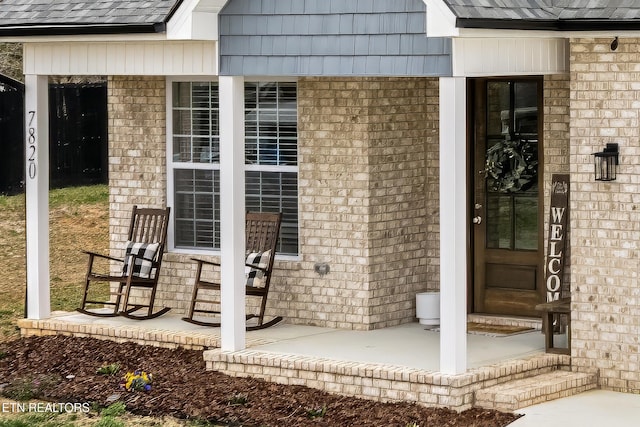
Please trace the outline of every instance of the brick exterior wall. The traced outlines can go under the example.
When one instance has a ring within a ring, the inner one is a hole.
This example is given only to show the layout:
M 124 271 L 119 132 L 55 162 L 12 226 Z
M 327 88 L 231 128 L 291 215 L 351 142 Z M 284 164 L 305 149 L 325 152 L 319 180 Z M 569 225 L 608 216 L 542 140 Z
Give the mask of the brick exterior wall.
M 299 118 L 300 258 L 277 261 L 268 313 L 285 315 L 288 322 L 351 329 L 372 329 L 413 321 L 415 292 L 438 289 L 438 79 L 390 78 L 308 78 L 299 80 Z M 617 52 L 610 51 L 610 39 L 575 38 L 570 41 L 570 74 L 544 77 L 544 152 L 545 212 L 548 212 L 549 184 L 553 172 L 571 172 L 570 275 L 572 302 L 572 366 L 576 369 L 599 369 L 602 388 L 620 391 L 640 392 L 639 346 L 640 318 L 638 288 L 640 221 L 638 210 L 639 197 L 640 125 L 640 39 L 621 39 Z M 110 218 L 111 253 L 121 257 L 132 205 L 165 207 L 166 203 L 166 82 L 164 77 L 113 77 L 108 81 Z M 187 254 L 166 254 L 157 302 L 183 312 L 189 298 L 195 269 Z M 592 155 L 610 142 L 620 144 L 621 160 L 617 182 L 594 182 Z M 323 277 L 314 272 L 315 263 L 329 263 L 332 272 Z
M 544 137 L 543 141 L 544 147 L 543 161 L 544 165 L 543 175 L 544 189 L 544 209 L 543 213 L 544 223 L 543 229 L 545 246 L 544 250 L 546 255 L 548 236 L 550 201 L 550 192 L 553 174 L 570 174 L 569 159 L 570 99 L 570 83 L 569 74 L 562 75 L 549 75 L 544 77 L 543 88 L 543 127 Z M 565 248 L 565 272 L 563 280 L 562 296 L 568 296 L 570 291 L 570 278 L 571 252 L 570 247 L 568 243 Z M 570 238 L 570 226 L 567 232 L 567 243 Z
M 437 236 L 427 233 L 430 220 L 426 215 L 438 207 L 438 198 L 428 199 L 437 190 L 437 168 L 427 168 L 427 161 L 437 155 L 437 97 L 437 80 L 417 79 L 355 78 L 345 79 L 310 78 L 299 80 L 299 111 L 300 195 L 301 277 L 284 289 L 296 314 L 296 322 L 348 329 L 378 328 L 412 321 L 415 316 L 415 293 L 438 286 L 427 279 L 428 258 L 436 256 Z M 314 263 L 329 263 L 332 272 L 325 276 L 318 276 L 313 269 Z
M 300 254 L 297 260 L 277 260 L 266 315 L 284 315 L 288 322 L 349 329 L 372 329 L 413 321 L 415 317 L 415 293 L 438 288 L 438 182 L 438 79 L 412 79 L 361 78 L 341 79 L 310 78 L 300 80 L 298 87 L 299 127 L 299 215 Z M 109 77 L 109 146 L 112 254 L 121 255 L 133 205 L 163 207 L 166 203 L 166 83 L 164 77 Z M 195 265 L 188 254 L 167 253 L 164 258 L 157 298 L 158 306 L 168 306 L 180 313 L 186 309 L 195 276 Z M 322 277 L 313 270 L 316 263 L 329 263 L 330 273 Z
M 371 101 L 369 110 L 370 138 L 370 195 L 369 248 L 371 324 L 375 327 L 384 327 L 406 322 L 415 318 L 415 294 L 428 288 L 439 289 L 439 276 L 427 275 L 427 268 L 437 264 L 433 257 L 439 255 L 439 234 L 428 230 L 429 225 L 434 223 L 434 218 L 427 213 L 439 209 L 439 200 L 435 188 L 438 184 L 438 128 L 439 122 L 438 79 L 387 79 L 371 82 Z M 436 158 L 427 166 L 430 157 Z
M 349 329 L 373 329 L 414 320 L 415 292 L 438 289 L 438 79 L 342 78 L 308 78 L 299 80 L 299 120 L 300 256 L 295 260 L 278 260 L 267 313 L 284 315 L 288 322 Z M 640 40 L 621 39 L 617 52 L 610 52 L 610 39 L 572 39 L 570 74 L 544 77 L 544 138 L 545 226 L 552 172 L 570 172 L 572 185 L 569 264 L 572 299 L 572 366 L 577 369 L 600 369 L 600 387 L 617 391 L 640 391 L 638 283 L 638 244 L 640 237 L 638 174 L 633 171 L 639 159 L 640 55 L 635 48 Z M 166 85 L 164 77 L 109 77 L 109 150 L 112 254 L 120 255 L 132 204 L 160 207 L 166 205 Z M 188 300 L 195 271 L 188 254 L 166 254 L 157 302 L 183 312 Z M 622 152 L 617 182 L 594 182 L 591 154 L 601 150 L 607 142 L 617 142 Z M 315 263 L 328 263 L 332 271 L 324 277 L 314 272 Z
M 126 239 L 132 206 L 164 208 L 167 202 L 166 133 L 166 80 L 165 76 L 143 77 L 111 76 L 108 83 L 109 141 L 110 229 L 111 251 L 113 255 L 119 257 L 123 255 L 123 244 Z M 175 313 L 184 312 L 190 299 L 196 272 L 196 264 L 191 260 L 192 254 L 168 252 L 163 256 L 163 263 L 156 296 L 156 307 L 171 307 Z M 147 301 L 147 297 L 135 295 L 132 302 Z M 171 222 L 175 212 L 171 212 Z M 201 257 L 211 259 L 214 257 Z
M 306 78 L 298 82 L 299 131 L 300 253 L 298 260 L 277 260 L 267 314 L 286 316 L 287 322 L 349 329 L 372 329 L 413 321 L 415 314 L 415 293 L 439 289 L 438 104 L 438 79 L 342 78 Z M 166 85 L 164 77 L 110 77 L 109 82 L 109 115 L 112 254 L 120 257 L 133 205 L 161 207 L 166 205 Z M 545 77 L 545 98 L 545 183 L 550 183 L 551 173 L 568 171 L 568 105 L 569 81 L 567 75 Z M 195 265 L 188 254 L 168 253 L 164 259 L 157 305 L 171 307 L 179 313 L 186 309 L 195 275 Z M 331 270 L 325 277 L 314 272 L 315 263 L 328 263 Z M 545 189 L 545 204 L 548 200 L 549 185 Z
M 164 208 L 167 200 L 166 151 L 166 79 L 162 77 L 135 77 L 111 76 L 108 80 L 108 111 L 109 159 L 110 215 L 110 238 L 112 255 L 119 257 L 123 255 L 133 204 L 141 207 Z M 185 300 L 191 288 L 194 269 L 186 256 L 169 253 L 164 256 L 157 296 L 157 306 L 181 307 L 180 301 Z
M 640 159 L 640 90 L 640 56 L 638 39 L 621 39 L 617 51 L 610 50 L 611 38 L 596 39 L 579 38 L 570 40 L 571 92 L 570 167 L 572 183 L 571 206 L 571 255 L 572 330 L 572 365 L 577 368 L 594 367 L 600 370 L 601 388 L 623 391 L 640 392 L 639 328 L 640 322 L 638 286 L 640 227 L 638 208 L 640 189 L 637 165 Z M 607 142 L 618 143 L 621 151 L 618 178 L 612 182 L 594 182 L 592 153 L 601 151 Z

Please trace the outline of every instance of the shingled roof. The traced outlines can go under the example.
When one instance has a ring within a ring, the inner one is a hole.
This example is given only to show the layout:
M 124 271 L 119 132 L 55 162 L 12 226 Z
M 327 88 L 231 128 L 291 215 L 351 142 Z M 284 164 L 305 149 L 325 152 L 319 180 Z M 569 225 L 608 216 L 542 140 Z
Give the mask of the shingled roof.
M 629 29 L 640 28 L 640 2 L 633 0 L 443 0 L 448 6 L 457 18 L 457 27 L 470 28 L 521 28 L 563 30 L 568 30 Z
M 25 34 L 32 35 L 40 33 L 45 34 L 70 34 L 118 32 L 160 32 L 165 30 L 165 24 L 181 0 L 0 0 L 0 32 L 15 35 Z
M 163 32 L 169 19 L 182 0 L 0 0 L 0 35 L 79 34 Z M 636 0 L 443 0 L 457 18 L 456 25 L 463 28 L 510 28 L 563 30 L 640 29 L 640 3 Z

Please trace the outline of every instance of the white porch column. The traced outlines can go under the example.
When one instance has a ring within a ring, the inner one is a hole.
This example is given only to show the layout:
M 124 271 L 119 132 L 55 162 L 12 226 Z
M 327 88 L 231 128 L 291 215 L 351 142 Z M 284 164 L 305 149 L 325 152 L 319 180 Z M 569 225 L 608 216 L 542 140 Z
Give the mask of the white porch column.
M 237 351 L 245 348 L 245 329 L 246 325 L 245 310 L 245 277 L 244 273 L 245 257 L 245 190 L 244 165 L 244 79 L 240 77 L 220 76 L 219 81 L 220 111 L 220 195 L 221 245 L 221 351 Z
M 48 75 L 25 75 L 25 135 L 26 163 L 25 167 L 26 183 L 26 238 L 27 282 L 27 319 L 43 319 L 50 317 L 50 281 L 49 258 L 49 207 L 48 203 L 49 187 L 49 138 Z
M 466 310 L 467 306 L 467 211 L 466 121 L 466 80 L 461 77 L 439 79 L 439 111 L 440 147 L 439 153 L 440 181 L 440 294 L 441 298 L 440 371 L 449 374 L 457 374 L 465 372 L 467 368 Z

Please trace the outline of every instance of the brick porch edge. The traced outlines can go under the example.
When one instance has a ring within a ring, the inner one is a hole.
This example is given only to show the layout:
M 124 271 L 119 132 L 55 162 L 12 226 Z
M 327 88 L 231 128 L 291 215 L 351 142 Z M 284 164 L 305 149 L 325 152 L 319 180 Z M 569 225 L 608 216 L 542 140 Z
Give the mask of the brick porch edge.
M 567 355 L 551 354 L 539 354 L 526 358 L 510 360 L 489 366 L 472 369 L 461 375 L 448 375 L 438 372 L 385 364 L 366 363 L 261 351 L 252 349 L 231 353 L 222 352 L 219 348 L 219 333 L 154 329 L 133 325 L 81 324 L 53 317 L 45 320 L 35 320 L 21 319 L 17 321 L 23 336 L 62 335 L 80 337 L 88 337 L 119 342 L 135 342 L 139 344 L 172 348 L 179 347 L 204 351 L 203 355 L 207 370 L 216 370 L 228 375 L 260 378 L 273 382 L 288 385 L 302 385 L 338 394 L 385 402 L 402 401 L 415 402 L 430 407 L 446 407 L 461 411 L 475 406 L 475 394 L 478 390 L 515 380 L 560 370 L 570 371 L 571 358 Z M 269 343 L 259 339 L 247 339 L 249 347 Z
M 268 381 L 288 385 L 302 385 L 338 394 L 385 402 L 400 401 L 416 402 L 426 406 L 451 408 L 460 411 L 471 408 L 475 403 L 475 392 L 484 388 L 514 380 L 559 370 L 570 370 L 570 357 L 565 355 L 542 354 L 523 359 L 513 360 L 490 366 L 473 369 L 464 374 L 456 375 L 447 375 L 436 372 L 398 366 L 333 360 L 314 357 L 265 352 L 250 349 L 232 353 L 225 353 L 218 349 L 204 351 L 204 356 L 207 370 L 216 370 L 229 375 L 261 378 Z

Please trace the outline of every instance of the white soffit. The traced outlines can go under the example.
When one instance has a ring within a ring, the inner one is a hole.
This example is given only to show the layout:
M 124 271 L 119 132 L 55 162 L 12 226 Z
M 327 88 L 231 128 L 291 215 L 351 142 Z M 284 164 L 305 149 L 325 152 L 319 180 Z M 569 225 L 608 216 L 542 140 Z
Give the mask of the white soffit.
M 48 43 L 24 43 L 23 68 L 25 74 L 46 75 L 212 75 L 218 74 L 217 42 L 209 41 L 155 41 L 123 42 L 70 42 Z
M 228 0 L 184 0 L 167 23 L 167 39 L 180 40 L 218 40 L 218 13 Z
M 569 40 L 562 38 L 454 38 L 452 47 L 453 57 L 453 76 L 466 76 L 470 77 L 479 76 L 513 75 L 550 74 L 564 73 L 569 71 Z

